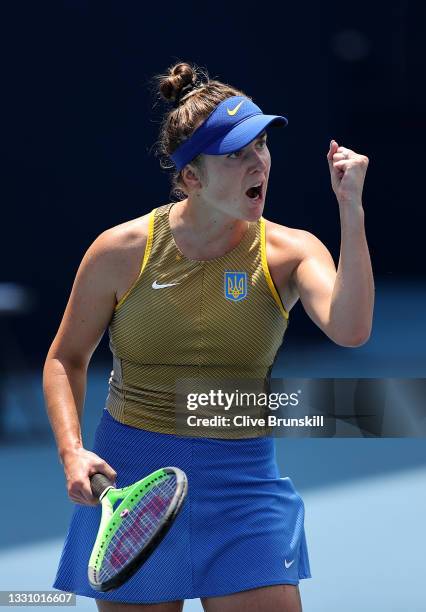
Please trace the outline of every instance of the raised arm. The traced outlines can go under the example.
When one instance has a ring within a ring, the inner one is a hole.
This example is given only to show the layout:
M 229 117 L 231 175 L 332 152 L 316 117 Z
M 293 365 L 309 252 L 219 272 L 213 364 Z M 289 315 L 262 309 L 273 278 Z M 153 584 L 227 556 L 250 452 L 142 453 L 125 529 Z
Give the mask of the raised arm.
M 367 158 L 343 147 L 332 141 L 327 156 L 333 190 L 338 201 L 341 225 L 341 245 L 337 271 L 331 254 L 323 243 L 311 233 L 303 230 L 292 230 L 270 223 L 269 246 L 271 263 L 277 272 L 278 288 L 283 295 L 289 296 L 290 306 L 300 297 L 304 309 L 316 325 L 335 343 L 347 347 L 356 347 L 365 343 L 371 334 L 374 303 L 374 282 L 364 223 L 364 212 L 361 199 L 363 185 L 368 163 Z M 280 269 L 284 270 L 290 260 L 291 272 L 280 274 Z
M 362 346 L 368 339 L 371 332 L 374 298 L 374 286 L 368 249 L 362 221 L 357 214 L 352 217 L 349 213 L 342 222 L 342 233 L 340 255 L 337 271 L 331 255 L 323 243 L 309 232 L 301 232 L 301 255 L 300 262 L 294 270 L 292 280 L 306 312 L 318 327 L 333 341 L 341 346 L 352 347 Z

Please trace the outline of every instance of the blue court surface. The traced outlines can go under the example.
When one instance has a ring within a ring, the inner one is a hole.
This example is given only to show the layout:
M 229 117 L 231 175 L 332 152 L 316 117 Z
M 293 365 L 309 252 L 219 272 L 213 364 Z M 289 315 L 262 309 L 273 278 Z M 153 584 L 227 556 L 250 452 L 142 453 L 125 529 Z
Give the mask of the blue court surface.
M 306 511 L 305 526 L 313 578 L 300 583 L 304 612 L 425 612 L 426 598 L 424 593 L 426 536 L 426 441 L 422 438 L 348 438 L 280 438 L 276 440 L 277 458 L 282 476 L 289 476 L 304 500 Z M 50 590 L 55 574 L 73 505 L 67 497 L 63 472 L 47 424 L 40 387 L 41 369 L 24 380 L 8 380 L 6 397 L 3 402 L 3 426 L 10 434 L 0 442 L 0 462 L 4 495 L 1 507 L 0 568 L 0 591 Z M 377 287 L 374 334 L 366 345 L 353 350 L 335 346 L 331 342 L 299 348 L 287 345 L 274 369 L 274 377 L 426 377 L 426 338 L 424 318 L 425 289 L 418 286 Z M 106 397 L 110 365 L 92 365 L 89 374 L 84 423 L 84 445 L 89 446 Z M 13 496 L 25 484 L 25 494 L 34 498 L 30 509 L 38 513 L 29 521 L 23 505 L 23 493 Z M 94 600 L 78 596 L 76 611 L 97 610 Z M 185 612 L 202 611 L 200 600 L 188 600 L 184 607 Z M 48 502 L 48 510 L 37 511 L 38 504 Z M 31 411 L 22 407 L 31 404 Z

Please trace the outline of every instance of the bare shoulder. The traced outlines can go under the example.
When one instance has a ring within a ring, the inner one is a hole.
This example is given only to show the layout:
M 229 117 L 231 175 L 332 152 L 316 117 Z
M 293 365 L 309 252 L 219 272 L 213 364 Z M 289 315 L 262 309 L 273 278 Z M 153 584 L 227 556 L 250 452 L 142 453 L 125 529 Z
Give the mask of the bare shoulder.
M 93 242 L 86 253 L 85 258 L 93 258 L 99 265 L 99 270 L 108 275 L 110 280 L 116 283 L 120 282 L 124 274 L 124 282 L 126 282 L 128 275 L 133 276 L 136 272 L 139 266 L 145 250 L 148 235 L 149 213 L 142 216 L 104 230 Z
M 288 311 L 292 308 L 300 297 L 299 272 L 302 268 L 301 263 L 312 257 L 325 263 L 327 267 L 335 269 L 333 260 L 327 248 L 315 235 L 308 231 L 301 229 L 288 227 L 265 219 L 266 231 L 266 250 L 268 265 L 275 284 Z
M 149 220 L 149 213 L 139 217 L 112 227 L 105 230 L 95 239 L 90 248 L 97 253 L 104 256 L 111 255 L 113 259 L 121 255 L 125 256 L 136 250 L 144 250 L 147 241 Z
M 117 302 L 139 275 L 141 263 L 144 255 L 147 242 L 150 212 L 142 216 L 104 230 L 90 245 L 82 260 L 81 269 L 86 270 L 95 283 L 104 286 L 106 291 L 111 292 Z
M 266 229 L 266 239 L 268 248 L 273 252 L 275 257 L 281 260 L 289 257 L 296 263 L 298 263 L 323 244 L 315 235 L 308 231 L 301 229 L 288 227 L 265 219 Z
M 267 244 L 270 250 L 272 265 L 282 266 L 290 262 L 294 265 L 291 276 L 291 282 L 297 284 L 301 272 L 307 265 L 312 266 L 319 266 L 332 272 L 336 271 L 334 260 L 328 249 L 325 245 L 317 236 L 306 230 L 290 228 L 271 222 L 267 222 L 267 228 L 266 232 L 267 240 Z
M 85 253 L 78 269 L 60 326 L 49 351 L 49 357 L 56 356 L 82 367 L 86 367 L 111 318 L 120 295 L 137 277 L 147 241 L 149 214 L 105 230 L 94 240 Z
M 321 261 L 327 265 L 335 268 L 333 259 L 328 249 L 325 245 L 317 236 L 306 230 L 284 226 L 270 221 L 266 220 L 266 239 L 268 251 L 268 264 L 271 258 L 271 264 L 280 266 L 287 265 L 293 266 L 292 273 L 292 281 L 294 281 L 294 275 L 302 262 L 311 258 Z
M 265 219 L 266 231 L 266 249 L 268 265 L 276 285 L 284 290 L 294 292 L 293 284 L 294 280 L 293 275 L 298 266 L 309 250 L 309 244 L 312 240 L 311 235 L 303 230 L 282 225 Z

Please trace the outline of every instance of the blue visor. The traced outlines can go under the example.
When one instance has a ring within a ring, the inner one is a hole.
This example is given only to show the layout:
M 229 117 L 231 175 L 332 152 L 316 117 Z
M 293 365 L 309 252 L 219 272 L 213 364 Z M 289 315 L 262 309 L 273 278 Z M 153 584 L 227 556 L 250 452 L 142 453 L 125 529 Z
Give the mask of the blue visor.
M 269 125 L 285 127 L 288 122 L 284 116 L 264 115 L 260 108 L 245 96 L 233 96 L 221 102 L 207 118 L 193 133 L 190 138 L 180 145 L 178 149 L 170 156 L 179 172 L 187 163 L 192 161 L 196 156 L 202 153 L 210 155 L 221 155 L 234 152 L 244 147 L 253 140 Z

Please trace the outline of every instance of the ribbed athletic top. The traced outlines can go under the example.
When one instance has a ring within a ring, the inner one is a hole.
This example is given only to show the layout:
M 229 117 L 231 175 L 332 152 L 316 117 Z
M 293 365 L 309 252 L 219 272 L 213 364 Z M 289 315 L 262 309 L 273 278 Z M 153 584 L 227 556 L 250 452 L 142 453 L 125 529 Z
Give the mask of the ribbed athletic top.
M 108 329 L 113 362 L 106 408 L 115 419 L 127 425 L 161 433 L 176 434 L 175 400 L 176 386 L 181 379 L 255 379 L 268 380 L 276 356 L 288 324 L 288 316 L 269 272 L 266 256 L 265 219 L 251 222 L 239 244 L 225 255 L 206 261 L 192 260 L 184 256 L 176 245 L 169 222 L 171 203 L 153 209 L 150 214 L 147 242 L 139 276 L 116 306 Z M 214 437 L 255 437 L 261 434 L 233 430 Z

